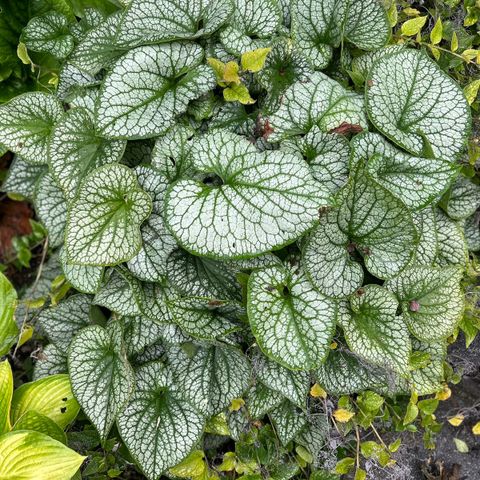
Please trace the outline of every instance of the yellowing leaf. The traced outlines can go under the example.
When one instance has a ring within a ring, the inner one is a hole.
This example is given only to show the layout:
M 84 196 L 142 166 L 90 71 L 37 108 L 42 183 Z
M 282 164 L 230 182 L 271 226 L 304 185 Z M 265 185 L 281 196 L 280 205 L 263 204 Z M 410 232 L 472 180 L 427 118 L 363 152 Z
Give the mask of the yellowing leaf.
M 450 389 L 446 384 L 441 391 L 437 392 L 435 398 L 439 400 L 444 401 L 450 398 L 451 396 L 451 391 Z
M 417 35 L 421 31 L 427 20 L 427 16 L 421 16 L 419 17 L 410 19 L 403 23 L 401 27 L 401 31 L 402 35 L 409 36 Z
M 452 426 L 457 427 L 463 423 L 464 417 L 464 416 L 459 414 L 455 416 L 448 419 L 448 421 Z
M 225 100 L 231 102 L 238 101 L 243 104 L 252 104 L 256 102 L 252 99 L 246 86 L 242 84 L 236 85 L 237 84 L 232 84 L 223 90 L 223 95 Z
M 473 81 L 467 85 L 464 89 L 464 93 L 467 100 L 471 106 L 476 99 L 480 88 L 480 79 Z
M 236 398 L 238 399 L 233 399 L 229 408 L 230 411 L 237 411 L 241 409 L 245 404 L 245 401 L 241 398 Z
M 205 472 L 206 468 L 204 457 L 204 452 L 200 450 L 194 450 L 183 460 L 175 466 L 169 469 L 169 471 L 173 476 L 183 478 L 188 478 L 197 477 L 201 475 Z
M 355 473 L 354 480 L 365 480 L 367 477 L 367 472 L 364 470 L 358 467 Z
M 0 435 L 11 430 L 10 415 L 10 410 L 13 391 L 13 378 L 11 368 L 8 359 L 0 363 Z
M 231 471 L 235 469 L 236 463 L 236 454 L 233 452 L 226 452 L 223 457 L 223 461 L 222 462 L 217 468 L 218 471 Z
M 409 7 L 408 7 L 404 9 L 403 8 L 403 13 L 404 13 L 408 16 L 414 17 L 418 17 L 419 16 L 421 12 L 417 9 Z
M 325 398 L 327 397 L 327 393 L 326 392 L 318 383 L 316 383 L 311 387 L 310 391 L 310 395 L 315 398 Z
M 479 420 L 472 428 L 472 433 L 475 435 L 480 435 L 480 422 Z
M 26 343 L 27 341 L 31 339 L 32 335 L 33 335 L 34 329 L 32 326 L 26 326 L 22 331 L 19 338 L 18 343 L 19 347 Z
M 443 26 L 441 18 L 438 18 L 438 19 L 430 33 L 430 39 L 432 44 L 435 45 L 439 44 L 441 42 L 443 33 Z
M 473 49 L 467 49 L 463 51 L 462 56 L 466 59 L 470 61 L 476 58 L 479 52 L 479 50 Z
M 217 81 L 221 81 L 223 80 L 224 72 L 226 67 L 225 63 L 217 59 L 209 57 L 207 60 L 208 64 L 211 66 L 214 71 L 217 78 Z
M 459 46 L 458 42 L 458 38 L 456 32 L 453 32 L 452 36 L 451 45 L 451 50 L 452 52 L 456 52 L 457 51 Z
M 335 350 L 338 346 L 338 345 L 334 340 L 330 345 L 330 347 L 329 348 L 333 350 Z
M 456 438 L 454 438 L 454 442 L 457 450 L 461 453 L 468 453 L 469 451 L 468 444 L 467 446 L 466 442 L 460 439 Z
M 238 74 L 240 68 L 238 64 L 236 62 L 230 61 L 225 66 L 225 68 L 223 74 L 223 80 L 228 83 L 232 82 L 238 84 L 240 84 L 241 80 Z
M 345 423 L 352 419 L 353 416 L 354 418 L 354 412 L 341 408 L 336 410 L 333 413 L 334 418 L 339 422 L 341 423 Z
M 267 55 L 271 50 L 271 48 L 262 48 L 244 53 L 241 57 L 241 64 L 243 70 L 247 70 L 252 72 L 256 72 L 260 71 L 263 67 L 265 63 Z

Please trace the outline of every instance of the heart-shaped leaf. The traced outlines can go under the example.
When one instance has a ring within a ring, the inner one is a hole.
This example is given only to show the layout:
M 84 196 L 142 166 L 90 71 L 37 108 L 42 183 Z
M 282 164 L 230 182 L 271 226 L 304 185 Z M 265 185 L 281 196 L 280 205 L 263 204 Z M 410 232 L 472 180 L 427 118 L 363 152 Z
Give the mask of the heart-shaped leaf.
M 437 158 L 451 160 L 458 156 L 464 146 L 470 127 L 470 112 L 468 104 L 462 92 L 455 82 L 440 69 L 437 64 L 423 53 L 415 50 L 407 49 L 382 57 L 372 68 L 367 79 L 366 105 L 369 116 L 374 125 L 385 135 L 400 146 L 416 156 L 430 156 L 430 151 Z
M 192 150 L 195 166 L 203 175 L 203 182 L 191 180 L 179 180 L 168 190 L 166 198 L 166 221 L 171 231 L 184 248 L 198 254 L 222 258 L 238 258 L 256 255 L 292 242 L 314 224 L 318 207 L 328 203 L 327 197 L 318 186 L 303 160 L 293 155 L 280 152 L 259 152 L 247 140 L 225 131 L 208 134 L 194 143 Z
M 33 164 L 19 156 L 15 156 L 13 161 L 9 168 L 6 178 L 1 187 L 2 191 L 19 194 L 29 199 L 33 199 L 36 186 L 39 180 L 48 170 L 47 166 L 41 165 Z
M 274 425 L 276 433 L 282 445 L 286 445 L 296 437 L 307 425 L 307 421 L 305 416 L 297 406 L 288 400 L 284 400 L 280 405 L 275 408 L 269 413 L 269 417 Z
M 445 377 L 444 368 L 444 364 L 447 352 L 445 342 L 422 342 L 414 338 L 412 340 L 412 351 L 429 355 L 428 365 L 411 371 L 411 386 L 418 395 L 427 395 L 435 393 L 441 390 Z
M 34 381 L 45 377 L 62 373 L 66 373 L 68 371 L 67 358 L 66 352 L 53 344 L 49 344 L 43 348 L 41 352 L 38 356 L 34 366 L 33 379 Z
M 137 254 L 141 247 L 140 225 L 150 213 L 151 207 L 151 198 L 139 187 L 133 172 L 127 167 L 116 164 L 104 166 L 92 171 L 85 179 L 80 188 L 77 196 L 69 207 L 66 235 L 66 248 L 68 259 L 72 264 L 87 265 L 113 265 L 127 261 Z
M 445 210 L 449 217 L 456 220 L 464 219 L 474 214 L 476 210 L 480 207 L 480 186 L 474 183 L 470 180 L 462 176 L 460 176 L 442 200 L 441 205 L 445 207 Z
M 100 287 L 103 278 L 104 268 L 102 267 L 90 266 L 74 265 L 68 263 L 66 253 L 64 248 L 62 248 L 59 253 L 59 257 L 61 262 L 62 270 L 68 282 L 79 292 L 95 294 Z

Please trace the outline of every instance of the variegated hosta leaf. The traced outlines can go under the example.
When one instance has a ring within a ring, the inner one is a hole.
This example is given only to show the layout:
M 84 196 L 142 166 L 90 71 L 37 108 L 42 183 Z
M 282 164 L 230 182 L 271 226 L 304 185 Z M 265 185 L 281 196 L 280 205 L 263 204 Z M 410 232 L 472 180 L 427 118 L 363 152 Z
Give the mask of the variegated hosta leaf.
M 346 183 L 348 176 L 348 161 L 350 157 L 350 146 L 348 141 L 344 136 L 337 134 L 328 134 L 323 132 L 315 125 L 305 136 L 288 139 L 281 143 L 281 149 L 290 152 L 300 154 L 307 162 L 310 166 L 314 177 L 327 191 L 333 194 Z
M 201 298 L 186 298 L 172 301 L 169 306 L 175 323 L 187 334 L 199 339 L 210 340 L 220 339 L 225 336 L 241 328 L 239 324 L 235 321 L 235 314 L 238 313 L 238 307 L 220 301 Z
M 117 423 L 120 434 L 130 453 L 148 478 L 158 480 L 163 472 L 168 468 L 176 464 L 188 454 L 199 439 L 202 433 L 205 421 L 204 416 L 195 405 L 185 399 L 174 380 L 172 372 L 158 362 L 152 362 L 139 368 L 136 373 L 136 387 L 135 392 L 129 403 L 118 419 Z
M 96 134 L 96 127 L 90 113 L 82 108 L 75 108 L 66 112 L 65 116 L 57 124 L 53 130 L 49 146 L 49 164 L 52 174 L 57 182 L 62 188 L 66 197 L 70 201 L 74 198 L 81 180 L 92 170 L 108 163 L 113 163 L 119 161 L 123 154 L 126 142 L 121 140 L 115 141 L 103 139 Z
M 173 350 L 169 355 L 172 370 L 180 389 L 184 391 L 185 398 L 198 407 L 206 415 L 210 416 L 218 413 L 228 406 L 233 399 L 241 397 L 248 386 L 250 378 L 250 366 L 248 361 L 241 351 L 231 347 L 215 345 L 204 347 L 198 347 L 192 354 L 179 348 Z
M 101 89 L 97 112 L 98 129 L 108 138 L 147 138 L 163 134 L 175 122 L 175 117 L 186 111 L 189 102 L 216 86 L 215 75 L 209 66 L 200 64 L 203 57 L 203 49 L 195 43 L 170 43 L 168 44 L 140 47 L 130 51 L 117 62 L 106 78 Z
M 367 128 L 367 121 L 364 110 L 364 101 L 358 94 L 347 90 L 334 80 L 319 72 L 316 72 L 309 77 L 309 82 L 297 82 L 288 89 L 284 95 L 280 108 L 269 117 L 269 123 L 273 131 L 267 140 L 275 142 L 293 136 L 306 134 L 312 127 L 317 126 L 324 132 L 330 132 L 345 124 L 356 126 L 363 129 Z
M 69 371 L 73 392 L 85 413 L 96 428 L 101 438 L 105 440 L 117 416 L 128 401 L 134 389 L 134 373 L 127 359 L 122 337 L 122 329 L 118 321 L 112 321 L 105 329 L 97 325 L 84 328 L 76 335 L 71 344 L 68 355 Z
M 470 180 L 460 175 L 443 200 L 442 201 L 442 207 L 445 203 L 445 210 L 449 217 L 457 220 L 466 218 L 474 214 L 476 210 L 480 207 L 480 186 L 474 183 Z
M 228 20 L 230 19 L 233 11 L 233 2 L 229 0 L 177 0 L 165 2 L 161 2 L 154 0 L 132 0 L 124 15 L 118 38 L 119 44 L 130 46 L 134 45 L 158 43 L 182 39 L 191 39 L 212 34 Z
M 476 213 L 470 217 L 465 221 L 464 230 L 464 234 L 465 240 L 469 250 L 476 252 L 480 250 L 480 214 Z
M 40 92 L 30 92 L 16 97 L 0 107 L 0 143 L 4 144 L 10 150 L 20 155 L 30 162 L 37 164 L 46 164 L 48 159 L 47 152 L 47 146 L 51 132 L 55 124 L 60 120 L 64 113 L 62 105 L 55 96 Z
M 59 247 L 64 241 L 64 236 L 67 214 L 67 204 L 63 192 L 57 184 L 50 173 L 48 173 L 39 179 L 35 193 L 35 206 L 39 218 L 46 228 L 49 236 L 49 243 L 51 247 Z
M 470 116 L 468 104 L 461 90 L 454 81 L 441 70 L 436 63 L 421 52 L 409 49 L 386 56 L 374 64 L 368 76 L 366 98 L 368 113 L 373 124 L 384 134 L 407 151 L 418 156 L 430 156 L 431 152 L 435 157 L 450 160 L 454 159 L 463 148 L 469 130 Z
M 254 50 L 263 46 L 267 46 L 267 42 L 261 40 L 270 38 L 276 31 L 280 25 L 280 12 L 276 0 L 234 0 L 235 8 L 232 16 L 227 27 L 220 34 L 220 39 L 223 47 L 230 53 L 234 55 L 239 55 L 247 51 Z
M 314 289 L 297 263 L 293 263 L 285 267 L 272 267 L 253 272 L 250 277 L 248 287 L 248 301 L 247 306 L 250 325 L 260 347 L 269 357 L 287 368 L 309 370 L 320 365 L 328 353 L 329 345 L 335 329 L 338 305 L 324 297 Z
M 193 144 L 192 153 L 195 167 L 204 174 L 203 182 L 191 180 L 180 180 L 168 190 L 166 198 L 166 218 L 169 228 L 183 247 L 197 254 L 221 258 L 237 258 L 253 256 L 290 243 L 300 236 L 314 224 L 319 206 L 328 204 L 327 195 L 322 192 L 303 160 L 291 154 L 275 151 L 259 153 L 250 142 L 226 131 L 221 131 L 204 136 Z
M 111 164 L 95 169 L 86 177 L 69 209 L 66 234 L 66 247 L 68 259 L 71 263 L 82 265 L 113 265 L 127 261 L 137 254 L 141 247 L 140 225 L 149 215 L 151 208 L 151 198 L 139 187 L 134 173 L 127 167 L 116 164 Z
M 90 315 L 91 297 L 81 294 L 77 294 L 69 297 L 56 306 L 47 308 L 41 311 L 37 318 L 38 323 L 46 334 L 49 340 L 56 345 L 67 349 L 72 339 L 78 331 L 90 324 Z
M 34 196 L 36 184 L 43 175 L 47 173 L 48 169 L 45 165 L 41 165 L 33 164 L 19 156 L 15 156 L 13 161 L 9 168 L 6 179 L 1 186 L 1 190 L 6 192 L 19 194 L 27 198 L 32 199 Z
M 408 374 L 409 361 L 411 346 L 407 328 L 402 317 L 396 315 L 398 303 L 394 295 L 389 291 L 377 285 L 369 285 L 360 289 L 350 297 L 351 313 L 339 316 L 339 322 L 343 330 L 349 347 L 352 351 L 373 364 L 382 366 L 404 375 Z
M 59 348 L 53 344 L 49 344 L 42 350 L 36 354 L 36 360 L 34 368 L 33 377 L 34 381 L 47 376 L 68 372 L 67 354 L 64 348 Z
M 22 40 L 28 49 L 33 51 L 49 53 L 60 59 L 66 58 L 74 48 L 74 39 L 69 30 L 69 23 L 67 18 L 61 13 L 54 11 L 50 11 L 43 15 L 32 18 L 23 31 L 22 36 Z
M 411 388 L 419 395 L 428 395 L 439 391 L 445 378 L 444 369 L 444 364 L 447 352 L 445 342 L 432 342 L 426 343 L 413 338 L 412 341 L 412 348 L 414 352 L 420 352 L 430 354 L 429 363 L 422 368 L 416 369 L 411 372 Z
M 246 403 L 250 416 L 254 419 L 260 419 L 267 413 L 282 402 L 285 398 L 279 393 L 269 388 L 260 382 L 257 382 L 255 386 L 248 392 L 246 399 Z
M 327 66 L 332 56 L 333 47 L 338 47 L 344 38 L 364 50 L 372 50 L 384 46 L 387 42 L 390 35 L 390 27 L 385 10 L 378 0 L 356 0 L 352 2 L 345 0 L 324 0 L 320 1 L 310 0 L 293 0 L 292 5 L 292 33 L 294 41 L 312 63 L 315 68 L 321 69 Z
M 129 260 L 127 264 L 131 272 L 137 277 L 142 280 L 154 282 L 161 282 L 166 278 L 167 272 L 167 262 L 169 254 L 177 248 L 177 244 L 175 240 L 167 229 L 162 216 L 153 213 L 141 227 L 142 246 L 138 254 Z
M 174 181 L 178 179 L 193 175 L 193 170 L 192 161 L 190 153 L 191 145 L 190 139 L 194 136 L 195 132 L 192 127 L 180 125 L 175 125 L 163 136 L 157 139 L 152 153 L 152 165 L 165 175 L 169 181 Z
M 282 445 L 286 445 L 298 435 L 307 425 L 307 420 L 305 416 L 297 406 L 288 400 L 284 400 L 281 404 L 272 410 L 269 414 L 269 416 L 275 428 L 275 431 Z
M 346 350 L 337 349 L 330 352 L 325 363 L 320 366 L 315 372 L 315 375 L 322 386 L 329 394 L 338 396 L 358 393 L 367 389 L 377 391 L 388 391 L 393 389 L 389 387 L 389 383 L 392 387 L 395 383 L 395 375 L 391 372 L 382 370 L 376 365 L 371 365 Z
M 352 166 L 360 162 L 366 164 L 366 170 L 377 182 L 403 201 L 410 209 L 420 209 L 437 199 L 448 187 L 456 172 L 456 167 L 450 161 L 439 159 L 431 159 L 414 157 L 399 151 L 378 134 L 374 133 L 367 133 L 355 137 L 352 141 L 353 154 L 351 160 Z
M 309 373 L 304 371 L 293 371 L 284 367 L 273 361 L 271 361 L 260 352 L 257 351 L 253 357 L 252 362 L 256 377 L 267 387 L 279 393 L 283 396 L 302 408 L 306 407 L 306 401 L 310 385 Z
M 103 277 L 104 267 L 75 265 L 67 263 L 67 257 L 64 247 L 59 251 L 59 256 L 62 270 L 67 280 L 74 288 L 80 292 L 85 293 L 95 294 L 100 287 Z
M 464 305 L 464 294 L 460 286 L 460 282 L 462 278 L 462 270 L 456 267 L 447 267 L 437 268 L 422 266 L 405 270 L 396 277 L 386 282 L 385 287 L 394 292 L 400 303 L 403 313 L 403 317 L 411 333 L 419 339 L 429 342 L 448 337 L 452 334 L 463 313 Z

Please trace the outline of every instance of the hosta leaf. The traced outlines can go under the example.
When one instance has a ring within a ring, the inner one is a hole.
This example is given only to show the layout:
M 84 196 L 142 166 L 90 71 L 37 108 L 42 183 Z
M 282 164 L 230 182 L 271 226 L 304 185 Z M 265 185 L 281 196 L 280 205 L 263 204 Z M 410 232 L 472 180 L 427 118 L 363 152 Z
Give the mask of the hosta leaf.
M 261 382 L 269 388 L 279 393 L 283 396 L 302 408 L 305 408 L 306 400 L 310 386 L 309 376 L 308 372 L 302 371 L 293 371 L 286 368 L 273 361 L 268 360 L 265 356 L 258 352 L 253 359 L 253 364 L 256 375 Z
M 68 282 L 77 290 L 83 293 L 88 293 L 95 294 L 100 287 L 103 277 L 104 267 L 88 266 L 74 265 L 67 262 L 67 257 L 64 247 L 59 251 L 59 256 L 63 272 Z
M 400 199 L 411 209 L 421 209 L 439 197 L 448 187 L 456 172 L 455 166 L 447 160 L 413 157 L 398 150 L 386 141 L 380 135 L 373 133 L 367 133 L 355 137 L 352 141 L 353 154 L 351 159 L 352 165 L 363 161 L 366 165 L 366 169 L 370 176 Z
M 394 292 L 398 299 L 403 312 L 403 317 L 409 329 L 413 335 L 421 340 L 429 342 L 447 337 L 452 334 L 463 313 L 464 303 L 464 294 L 460 287 L 460 281 L 462 277 L 462 270 L 456 267 L 447 267 L 437 268 L 423 266 L 404 270 L 396 277 L 386 282 L 385 287 Z
M 40 177 L 44 175 L 47 171 L 47 167 L 43 165 L 39 165 L 33 164 L 19 156 L 15 156 L 13 162 L 10 166 L 5 180 L 1 186 L 2 191 L 19 194 L 25 197 L 32 199 L 34 195 L 36 185 Z
M 131 400 L 117 421 L 119 432 L 129 451 L 147 477 L 151 479 L 159 479 L 162 473 L 168 468 L 175 465 L 189 453 L 201 436 L 205 421 L 204 417 L 197 408 L 183 397 L 175 382 L 171 371 L 158 362 L 148 364 L 139 368 L 136 373 L 136 390 Z
M 134 373 L 127 360 L 122 337 L 122 328 L 116 321 L 112 321 L 105 329 L 97 325 L 84 328 L 75 337 L 70 346 L 68 356 L 69 370 L 73 391 L 83 410 L 96 428 L 102 439 L 106 439 L 109 432 L 117 416 L 123 408 L 132 394 L 134 386 Z
M 378 129 L 393 141 L 414 155 L 425 156 L 430 149 L 435 157 L 450 160 L 454 159 L 463 148 L 470 127 L 470 116 L 468 104 L 459 87 L 431 60 L 423 52 L 406 49 L 402 51 L 386 56 L 374 64 L 368 76 L 366 98 L 367 110 L 371 120 Z
M 31 92 L 16 97 L 0 107 L 0 142 L 14 152 L 20 155 L 25 159 L 36 164 L 47 164 L 47 145 L 53 127 L 60 120 L 64 113 L 61 103 L 55 96 L 40 92 Z
M 71 341 L 77 332 L 90 323 L 90 317 L 91 297 L 81 294 L 73 295 L 62 301 L 59 305 L 47 308 L 41 311 L 37 318 L 37 321 L 51 342 L 62 348 L 68 348 Z
M 329 344 L 335 328 L 337 313 L 337 304 L 316 292 L 296 262 L 286 267 L 273 267 L 253 272 L 249 279 L 248 290 L 248 315 L 252 331 L 264 353 L 287 368 L 309 370 L 321 364 L 328 352 Z
M 72 393 L 69 376 L 65 374 L 59 374 L 42 378 L 33 382 L 25 383 L 15 390 L 12 401 L 11 418 L 13 423 L 17 422 L 25 413 L 32 410 L 46 416 L 55 422 L 63 429 L 74 420 L 78 413 L 80 408 Z
M 412 341 L 412 347 L 413 351 L 425 353 L 430 356 L 429 363 L 425 366 L 411 372 L 411 386 L 418 395 L 425 395 L 432 394 L 440 390 L 444 379 L 444 363 L 446 356 L 446 347 L 444 342 L 432 342 L 426 343 L 413 338 Z
M 40 432 L 28 431 L 15 431 L 0 437 L 0 449 L 2 453 L 0 460 L 0 479 L 16 479 L 47 478 L 51 480 L 63 480 L 74 476 L 86 457 L 81 456 L 58 441 Z
M 314 224 L 318 206 L 327 204 L 327 199 L 312 177 L 306 164 L 299 158 L 291 154 L 270 151 L 260 153 L 246 140 L 225 131 L 208 134 L 196 142 L 192 148 L 195 167 L 204 174 L 203 181 L 181 180 L 168 189 L 166 200 L 166 220 L 171 231 L 184 248 L 198 254 L 222 258 L 238 258 L 256 255 L 292 242 Z
M 476 210 L 480 207 L 480 186 L 474 183 L 470 180 L 462 176 L 460 176 L 449 191 L 442 200 L 442 206 L 445 202 L 445 210 L 449 217 L 456 220 L 466 218 L 474 214 Z
M 36 360 L 33 375 L 33 380 L 37 380 L 44 377 L 61 373 L 65 373 L 68 371 L 67 358 L 66 352 L 53 344 L 49 344 L 40 351 L 36 356 Z
M 348 160 L 350 156 L 350 146 L 348 141 L 345 137 L 338 134 L 330 134 L 324 133 L 315 125 L 304 137 L 295 137 L 285 140 L 281 145 L 281 149 L 287 151 L 300 154 L 307 162 L 310 166 L 314 177 L 326 190 L 333 194 L 348 181 Z
M 13 392 L 13 377 L 10 364 L 8 360 L 5 360 L 0 363 L 0 436 L 7 432 L 11 429 L 10 413 L 11 403 Z
M 94 122 L 89 112 L 81 108 L 70 109 L 53 130 L 49 148 L 49 163 L 52 174 L 65 193 L 66 198 L 70 201 L 74 198 L 79 185 L 82 178 L 92 170 L 108 163 L 117 162 L 122 156 L 127 142 L 121 140 L 115 141 L 107 140 L 97 136 Z
M 35 193 L 35 206 L 39 218 L 48 231 L 49 243 L 51 247 L 57 247 L 63 244 L 64 239 L 64 235 L 67 213 L 67 204 L 63 192 L 57 184 L 51 174 L 48 173 L 39 179 Z
M 235 322 L 235 313 L 239 310 L 232 305 L 224 304 L 221 301 L 198 298 L 187 298 L 173 301 L 169 306 L 175 323 L 187 334 L 199 339 L 211 340 L 218 339 L 240 329 L 240 325 Z
M 32 18 L 23 31 L 22 36 L 22 40 L 28 49 L 33 51 L 49 53 L 60 59 L 66 58 L 74 48 L 74 39 L 69 30 L 69 23 L 67 18 L 61 13 L 54 11 L 50 11 L 43 15 Z
M 7 353 L 15 342 L 19 332 L 15 318 L 15 314 L 17 307 L 17 292 L 8 279 L 3 273 L 0 273 L 0 304 L 2 307 L 0 311 L 0 355 L 3 355 Z M 18 318 L 22 318 L 19 315 Z
M 13 427 L 12 431 L 28 430 L 42 433 L 66 445 L 66 436 L 61 427 L 48 417 L 33 410 L 28 411 L 19 418 Z
M 177 0 L 164 3 L 153 0 L 132 0 L 123 18 L 118 40 L 120 44 L 131 45 L 158 43 L 181 39 L 191 39 L 212 34 L 230 18 L 233 11 L 233 2 L 229 0 L 204 0 L 200 1 L 194 0 Z
M 284 398 L 281 394 L 267 387 L 260 382 L 257 382 L 254 388 L 249 391 L 246 400 L 248 410 L 252 418 L 259 419 L 272 409 L 280 404 Z
M 128 260 L 138 253 L 141 247 L 140 225 L 149 214 L 151 209 L 151 200 L 148 194 L 139 188 L 135 175 L 129 168 L 115 164 L 102 166 L 91 172 L 82 183 L 77 196 L 70 206 L 67 223 L 66 238 L 66 246 L 68 259 L 71 263 L 83 265 L 110 265 L 120 263 Z
M 355 93 L 347 90 L 338 83 L 319 72 L 310 75 L 308 82 L 298 82 L 291 86 L 285 93 L 280 108 L 269 117 L 269 123 L 273 131 L 268 138 L 269 141 L 277 141 L 295 135 L 305 135 L 313 126 L 318 126 L 321 131 L 329 132 L 345 124 L 356 126 L 362 129 L 367 129 L 367 121 L 365 116 L 363 99 Z
M 302 413 L 300 409 L 295 404 L 285 399 L 280 405 L 272 410 L 269 414 L 269 416 L 275 428 L 275 431 L 282 445 L 286 445 L 298 435 L 302 429 L 306 427 L 307 423 L 306 417 Z
M 398 303 L 394 295 L 386 289 L 376 285 L 369 285 L 358 290 L 350 299 L 351 313 L 339 316 L 339 322 L 344 332 L 347 343 L 351 350 L 369 362 L 391 369 L 401 374 L 407 374 L 411 345 L 407 328 L 402 317 L 396 315 Z
M 101 89 L 97 112 L 98 127 L 104 136 L 112 138 L 147 138 L 163 134 L 175 122 L 175 117 L 187 110 L 188 103 L 214 87 L 216 82 L 212 70 L 207 65 L 199 65 L 203 57 L 202 47 L 192 43 L 171 43 L 162 45 L 140 47 L 132 50 L 119 60 L 107 76 Z M 163 115 L 157 115 L 160 110 Z
M 205 347 L 199 347 L 192 353 L 178 349 L 169 357 L 173 373 L 184 392 L 185 398 L 195 405 L 206 415 L 210 416 L 218 413 L 228 406 L 233 399 L 241 397 L 248 386 L 250 378 L 250 366 L 248 361 L 241 351 L 231 347 L 216 345 Z

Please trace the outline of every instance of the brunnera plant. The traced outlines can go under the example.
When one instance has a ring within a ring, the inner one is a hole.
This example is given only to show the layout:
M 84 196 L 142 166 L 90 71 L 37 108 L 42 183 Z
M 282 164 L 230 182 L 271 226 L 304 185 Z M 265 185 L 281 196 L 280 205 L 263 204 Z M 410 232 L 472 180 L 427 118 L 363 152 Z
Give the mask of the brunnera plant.
M 268 417 L 281 444 L 300 444 L 315 464 L 326 431 L 308 394 L 315 382 L 333 396 L 371 391 L 385 395 L 434 393 L 442 388 L 446 339 L 456 331 L 465 306 L 460 282 L 471 250 L 480 250 L 480 235 L 475 212 L 480 203 L 480 188 L 462 175 L 461 162 L 470 129 L 470 110 L 460 88 L 422 51 L 388 44 L 391 28 L 382 4 L 369 0 L 231 0 L 132 0 L 108 15 L 92 7 L 73 20 L 56 11 L 32 19 L 21 35 L 27 49 L 52 54 L 62 63 L 57 90 L 22 94 L 0 108 L 0 143 L 17 155 L 2 190 L 30 197 L 48 232 L 52 264 L 78 292 L 41 311 L 35 320 L 50 341 L 36 367 L 35 378 L 68 372 L 74 395 L 104 441 L 115 427 L 137 465 L 149 479 L 157 479 L 200 446 L 214 419 L 226 414 L 225 428 L 236 441 L 254 420 Z M 348 81 L 355 71 L 355 87 Z

